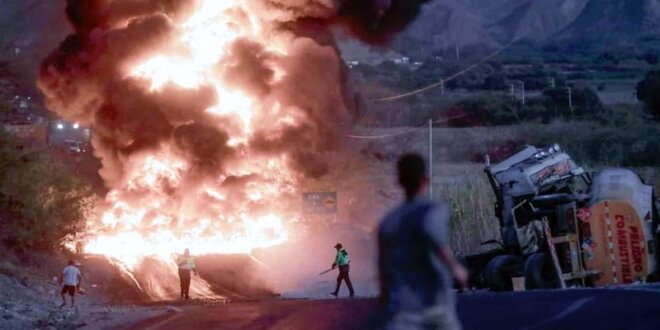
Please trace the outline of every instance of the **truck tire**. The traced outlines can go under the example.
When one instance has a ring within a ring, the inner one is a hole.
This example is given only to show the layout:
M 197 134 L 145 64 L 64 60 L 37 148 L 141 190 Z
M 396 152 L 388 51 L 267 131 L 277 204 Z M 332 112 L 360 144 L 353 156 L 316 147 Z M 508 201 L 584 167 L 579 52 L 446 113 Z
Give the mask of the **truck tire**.
M 491 291 L 513 291 L 513 286 L 512 279 L 516 274 L 520 272 L 521 262 L 520 258 L 510 255 L 499 255 L 490 260 L 485 269 L 484 276 L 486 283 Z
M 525 284 L 526 290 L 547 289 L 551 289 L 558 288 L 560 285 L 553 265 L 552 258 L 548 253 L 536 253 L 529 256 L 525 262 L 524 268 Z

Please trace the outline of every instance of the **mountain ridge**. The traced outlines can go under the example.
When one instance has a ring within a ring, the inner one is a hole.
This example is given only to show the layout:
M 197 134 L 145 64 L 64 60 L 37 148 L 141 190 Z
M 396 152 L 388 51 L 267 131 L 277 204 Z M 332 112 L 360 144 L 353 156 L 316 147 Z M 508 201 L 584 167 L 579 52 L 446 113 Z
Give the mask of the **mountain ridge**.
M 418 20 L 397 39 L 400 40 L 418 40 L 435 50 L 471 46 L 499 47 L 513 40 L 525 40 L 540 44 L 559 41 L 590 40 L 629 41 L 632 37 L 653 34 L 660 34 L 660 0 L 437 0 L 426 5 Z

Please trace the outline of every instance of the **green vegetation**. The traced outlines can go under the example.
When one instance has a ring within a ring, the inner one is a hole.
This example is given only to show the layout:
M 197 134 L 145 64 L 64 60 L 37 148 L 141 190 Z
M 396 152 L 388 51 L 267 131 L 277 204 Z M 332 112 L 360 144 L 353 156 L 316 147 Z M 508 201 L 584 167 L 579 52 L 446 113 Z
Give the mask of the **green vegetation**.
M 85 216 L 92 203 L 92 192 L 89 186 L 75 177 L 71 171 L 51 156 L 41 152 L 25 149 L 10 136 L 0 129 L 0 238 L 4 244 L 19 251 L 36 250 L 51 250 L 59 248 L 83 229 L 85 224 Z
M 540 130 L 532 136 L 531 143 L 555 141 L 569 150 L 572 157 L 583 164 L 589 164 L 594 166 L 655 167 L 660 167 L 660 158 L 656 156 L 660 153 L 660 127 L 652 123 L 605 123 L 607 124 L 586 123 L 587 130 L 570 130 L 577 125 L 564 124 L 565 128 L 551 131 L 547 130 Z
M 652 113 L 656 116 L 660 116 L 660 69 L 654 69 L 649 72 L 644 80 L 640 81 L 637 87 L 637 96 L 640 101 L 644 102 L 648 111 Z
M 589 120 L 604 113 L 600 96 L 607 106 L 634 103 L 633 88 L 658 62 L 660 57 L 660 38 L 648 36 L 634 42 L 616 43 L 565 42 L 550 43 L 543 46 L 528 42 L 518 42 L 493 59 L 464 72 L 462 71 L 491 54 L 492 50 L 483 49 L 465 50 L 459 60 L 451 52 L 441 51 L 426 53 L 407 52 L 405 47 L 400 48 L 402 53 L 409 57 L 409 65 L 388 61 L 377 65 L 361 64 L 350 69 L 364 100 L 373 100 L 362 109 L 359 124 L 371 127 L 417 126 L 430 117 L 437 118 L 455 117 L 456 113 L 463 115 L 465 111 L 479 112 L 479 109 L 497 112 L 493 115 L 478 114 L 468 116 L 463 120 L 455 120 L 457 126 L 494 125 L 504 125 L 532 121 L 548 123 L 554 120 Z M 432 85 L 436 87 L 415 95 L 384 102 L 373 102 L 378 99 L 409 93 Z M 520 101 L 523 85 L 527 95 L 527 107 L 522 107 L 510 99 L 512 94 Z M 568 92 L 569 87 L 573 93 L 573 108 L 569 107 Z M 439 85 L 443 78 L 453 78 L 444 82 L 444 89 Z
M 514 100 L 506 96 L 486 96 L 471 98 L 460 101 L 448 110 L 435 112 L 434 117 L 440 120 L 447 119 L 447 125 L 453 127 L 490 126 L 501 126 L 527 122 L 535 122 L 548 123 L 553 120 L 600 119 L 607 111 L 595 92 L 588 88 L 579 88 L 570 90 L 572 100 L 569 102 L 569 92 L 568 88 L 545 89 L 540 97 L 530 100 L 525 106 L 518 100 Z M 568 106 L 572 103 L 573 107 Z
M 452 248 L 464 254 L 483 252 L 494 246 L 481 247 L 480 242 L 499 238 L 498 226 L 493 211 L 494 196 L 483 172 L 484 155 L 488 154 L 493 162 L 499 162 L 527 145 L 543 146 L 558 143 L 579 164 L 589 171 L 611 166 L 632 168 L 647 182 L 660 190 L 660 125 L 647 114 L 660 115 L 660 69 L 653 69 L 659 64 L 660 38 L 656 36 L 626 45 L 578 42 L 549 44 L 544 47 L 520 41 L 490 61 L 444 84 L 444 94 L 439 82 L 444 78 L 451 77 L 489 54 L 488 50 L 469 54 L 464 52 L 460 61 L 454 59 L 450 52 L 439 54 L 404 53 L 413 63 L 422 61 L 422 65 L 406 65 L 387 62 L 373 66 L 362 64 L 351 69 L 352 77 L 366 102 L 357 119 L 358 126 L 375 134 L 401 131 L 401 127 L 420 127 L 431 118 L 435 121 L 434 138 L 436 166 L 434 188 L 436 196 L 449 202 L 452 207 Z M 425 153 L 428 147 L 427 131 L 423 129 L 415 133 L 394 138 L 397 147 L 379 153 L 379 159 L 395 159 L 398 150 L 414 150 Z M 379 100 L 421 89 L 435 84 L 436 88 L 398 99 Z M 524 83 L 527 101 L 522 103 L 522 87 Z M 645 104 L 637 103 L 633 93 L 637 84 L 637 98 Z
M 438 197 L 448 202 L 451 208 L 452 214 L 451 230 L 453 234 L 451 243 L 452 249 L 465 255 L 483 252 L 492 246 L 481 246 L 481 242 L 500 238 L 500 234 L 494 210 L 495 197 L 483 171 L 483 166 L 474 164 L 461 164 L 459 165 L 443 165 L 443 171 L 451 173 L 451 179 L 445 180 L 434 187 Z
M 10 112 L 12 108 L 5 103 L 4 102 L 0 102 L 0 116 L 4 115 Z

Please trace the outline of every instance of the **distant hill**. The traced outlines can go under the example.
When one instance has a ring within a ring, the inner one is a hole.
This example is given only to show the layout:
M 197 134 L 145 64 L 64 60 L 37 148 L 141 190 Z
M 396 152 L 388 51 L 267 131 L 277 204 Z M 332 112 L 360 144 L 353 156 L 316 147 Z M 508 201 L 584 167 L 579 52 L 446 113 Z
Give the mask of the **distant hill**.
M 660 35 L 660 0 L 435 0 L 424 7 L 422 15 L 412 26 L 397 39 L 394 45 L 395 50 L 404 53 L 416 48 L 426 48 L 434 50 L 447 49 L 458 47 L 463 48 L 472 46 L 493 48 L 503 45 L 512 40 L 522 39 L 541 44 L 552 41 L 628 41 L 632 38 L 652 34 Z
M 498 21 L 490 27 L 489 31 L 497 36 L 498 40 L 503 43 L 509 42 L 510 40 L 522 38 L 537 41 L 544 41 L 554 37 L 557 32 L 565 28 L 574 21 L 585 7 L 588 0 L 528 0 L 524 1 L 515 1 L 519 4 L 511 9 L 508 15 Z M 511 8 L 511 6 L 506 6 L 506 8 Z M 501 11 L 505 11 L 503 7 Z
M 572 24 L 559 34 L 559 37 L 563 39 L 617 39 L 628 38 L 643 35 L 652 34 L 660 32 L 660 0 L 590 0 L 584 9 Z
M 453 44 L 457 43 L 462 46 L 477 45 L 491 46 L 504 44 L 513 39 L 523 38 L 538 41 L 543 41 L 551 38 L 574 22 L 580 15 L 590 0 L 436 0 L 424 8 L 424 12 L 418 20 L 401 38 L 425 38 L 436 47 L 443 47 L 444 43 Z
M 17 77 L 22 93 L 34 96 L 39 95 L 34 86 L 39 65 L 43 58 L 53 51 L 69 32 L 69 27 L 64 13 L 65 1 L 43 0 L 0 0 L 0 66 L 8 66 Z

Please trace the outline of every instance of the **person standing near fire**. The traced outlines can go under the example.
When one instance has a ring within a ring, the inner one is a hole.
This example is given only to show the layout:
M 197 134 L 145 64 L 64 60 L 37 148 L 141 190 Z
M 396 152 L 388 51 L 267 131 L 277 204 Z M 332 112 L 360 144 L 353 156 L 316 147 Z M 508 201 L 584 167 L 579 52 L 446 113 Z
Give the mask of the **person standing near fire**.
M 337 278 L 337 282 L 335 291 L 331 294 L 336 297 L 338 296 L 342 280 L 345 281 L 350 293 L 349 297 L 354 298 L 354 291 L 351 280 L 349 275 L 350 269 L 350 259 L 347 251 L 343 247 L 341 243 L 337 243 L 335 246 L 336 251 L 337 251 L 336 255 L 335 260 L 332 265 L 332 269 L 339 268 L 339 274 Z
M 82 278 L 80 270 L 75 266 L 75 262 L 73 260 L 69 260 L 67 265 L 62 272 L 59 277 L 59 284 L 62 288 L 61 293 L 62 303 L 59 308 L 66 306 L 66 302 L 65 297 L 68 294 L 71 300 L 71 308 L 73 308 L 75 303 L 75 298 L 76 292 L 80 290 L 80 286 Z
M 178 257 L 177 262 L 181 288 L 180 295 L 182 299 L 190 299 L 189 291 L 191 282 L 191 272 L 197 275 L 197 272 L 195 266 L 195 258 L 190 255 L 189 249 L 185 249 L 184 254 Z

